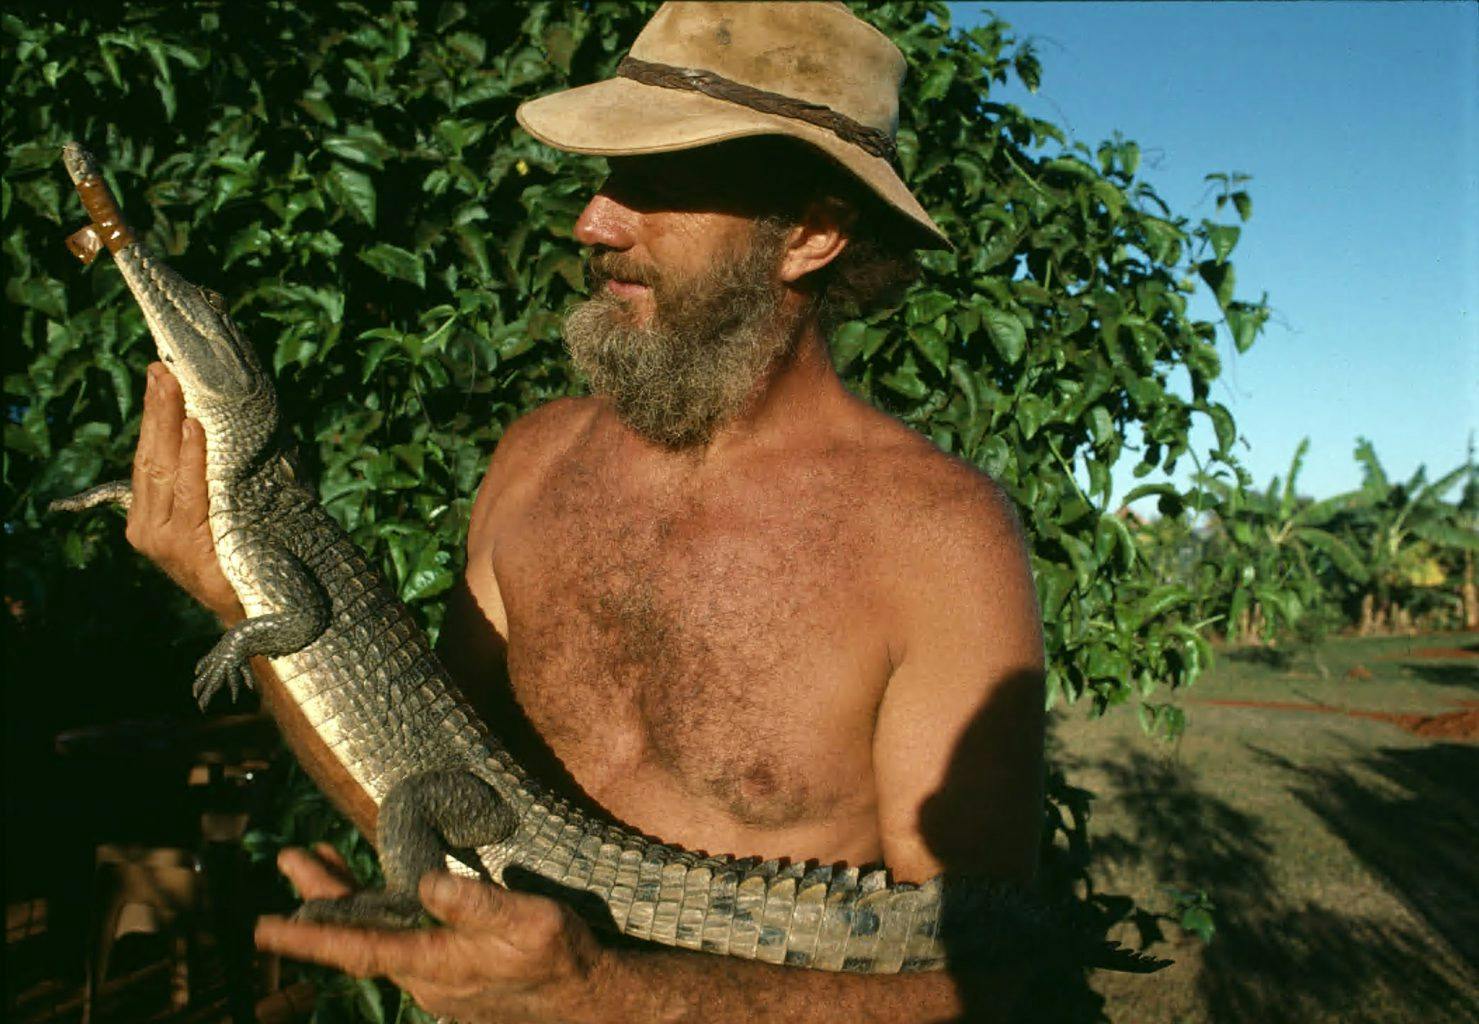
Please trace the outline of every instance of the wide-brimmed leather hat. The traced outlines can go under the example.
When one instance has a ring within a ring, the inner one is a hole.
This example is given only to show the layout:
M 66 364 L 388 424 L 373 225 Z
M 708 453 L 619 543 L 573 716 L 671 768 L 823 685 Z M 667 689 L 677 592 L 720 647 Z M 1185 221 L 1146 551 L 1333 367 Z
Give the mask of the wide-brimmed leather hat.
M 898 89 L 907 68 L 902 52 L 884 35 L 852 14 L 842 2 L 685 2 L 665 2 L 641 32 L 613 78 L 527 101 L 518 108 L 517 121 L 535 138 L 560 150 L 605 156 L 624 156 L 677 151 L 749 136 L 780 135 L 804 141 L 841 166 L 917 229 L 910 238 L 918 247 L 947 247 L 951 244 L 898 175 L 894 143 L 898 114 Z

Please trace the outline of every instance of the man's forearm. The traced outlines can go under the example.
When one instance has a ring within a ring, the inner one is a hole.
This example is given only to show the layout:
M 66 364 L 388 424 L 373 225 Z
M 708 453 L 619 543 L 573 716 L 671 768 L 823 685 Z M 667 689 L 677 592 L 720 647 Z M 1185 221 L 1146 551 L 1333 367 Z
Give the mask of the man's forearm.
M 843 1021 L 909 1023 L 959 1020 L 967 1008 L 954 979 L 943 971 L 883 976 L 868 976 L 779 967 L 753 961 L 681 952 L 654 952 L 607 949 L 595 971 L 596 1019 L 607 1022 L 703 1022 L 707 1024 L 749 1024 L 758 1020 L 805 1024 Z M 971 1021 L 1008 1022 L 1011 985 L 1005 983 L 987 989 L 1000 989 L 999 1014 L 971 1005 Z

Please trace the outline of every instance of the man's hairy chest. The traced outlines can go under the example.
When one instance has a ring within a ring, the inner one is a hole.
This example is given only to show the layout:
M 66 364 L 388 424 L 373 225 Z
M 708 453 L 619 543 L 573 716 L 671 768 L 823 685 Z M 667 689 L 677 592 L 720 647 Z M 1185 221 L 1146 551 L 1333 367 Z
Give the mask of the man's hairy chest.
M 621 778 L 662 776 L 690 797 L 749 827 L 782 828 L 835 813 L 839 801 L 871 800 L 870 741 L 873 716 L 888 670 L 880 603 L 868 569 L 874 556 L 838 494 L 821 502 L 809 488 L 689 497 L 622 485 L 596 472 L 573 467 L 546 485 L 503 525 L 493 562 L 509 623 L 509 670 L 512 690 L 536 730 L 576 777 L 619 788 Z

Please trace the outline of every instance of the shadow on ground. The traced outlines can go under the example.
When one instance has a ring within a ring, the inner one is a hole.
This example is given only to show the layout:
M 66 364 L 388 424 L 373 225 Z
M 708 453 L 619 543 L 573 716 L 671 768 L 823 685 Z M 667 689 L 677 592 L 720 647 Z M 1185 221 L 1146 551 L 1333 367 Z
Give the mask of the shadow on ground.
M 1344 841 L 1350 850 L 1412 912 L 1436 932 L 1469 964 L 1479 964 L 1479 870 L 1473 855 L 1474 836 L 1479 836 L 1479 799 L 1473 787 L 1479 776 L 1479 745 L 1437 744 L 1423 747 L 1387 747 L 1364 755 L 1353 749 L 1351 763 L 1340 768 L 1303 768 L 1264 751 L 1263 758 L 1298 775 L 1290 792 Z
M 1265 823 L 1201 788 L 1183 765 L 1138 752 L 1101 766 L 1107 777 L 1106 791 L 1119 793 L 1126 826 L 1095 844 L 1106 861 L 1143 869 L 1170 886 L 1207 889 L 1216 904 L 1217 935 L 1204 952 L 1198 988 L 1205 1019 L 1216 1022 L 1339 1020 L 1344 1022 L 1449 1021 L 1472 1020 L 1456 979 L 1442 965 L 1453 961 L 1418 930 L 1395 927 L 1392 922 L 1282 897 L 1274 873 L 1275 840 Z M 1440 873 L 1456 886 L 1470 869 L 1460 861 L 1468 847 L 1457 835 L 1467 819 L 1440 824 L 1429 819 L 1443 815 L 1475 767 L 1440 762 L 1454 755 L 1438 754 L 1433 761 L 1414 765 L 1392 756 L 1385 768 L 1414 790 L 1410 800 L 1390 804 L 1335 772 L 1310 771 L 1283 761 L 1300 779 L 1300 799 L 1335 828 L 1364 861 L 1403 890 L 1404 899 L 1427 906 L 1426 918 L 1447 918 L 1438 930 L 1448 937 L 1467 911 L 1471 923 L 1475 885 L 1457 900 Z M 1430 877 L 1412 875 L 1429 845 Z M 1440 748 L 1381 752 L 1385 755 L 1421 755 Z
M 1442 663 L 1404 662 L 1401 667 L 1407 672 L 1426 683 L 1443 686 L 1455 686 L 1479 689 L 1479 664 L 1471 663 Z

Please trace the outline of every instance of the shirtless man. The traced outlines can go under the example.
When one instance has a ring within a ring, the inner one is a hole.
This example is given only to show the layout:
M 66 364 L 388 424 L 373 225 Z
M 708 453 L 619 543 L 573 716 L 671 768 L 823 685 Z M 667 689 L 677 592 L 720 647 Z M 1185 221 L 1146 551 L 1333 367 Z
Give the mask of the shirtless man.
M 611 176 L 577 220 L 574 237 L 591 249 L 592 296 L 567 318 L 567 343 L 595 395 L 550 403 L 511 425 L 495 452 L 471 514 L 466 576 L 448 611 L 441 648 L 450 669 L 526 766 L 640 831 L 701 851 L 890 865 L 895 880 L 921 882 L 945 870 L 1029 881 L 1035 869 L 1040 819 L 1043 699 L 1041 629 L 1023 544 L 1010 504 L 988 478 L 847 392 L 830 363 L 824 326 L 830 303 L 859 276 L 861 247 L 888 250 L 890 202 L 792 143 L 764 138 L 611 159 Z M 428 1009 L 466 1021 L 923 1021 L 990 1012 L 945 973 L 886 977 L 835 975 L 690 953 L 603 946 L 563 904 L 438 873 L 423 880 L 422 898 L 446 928 L 408 933 L 375 933 L 264 918 L 257 935 L 262 948 L 396 981 Z M 154 365 L 136 462 L 129 539 L 229 623 L 241 616 L 205 534 L 201 432 L 184 435 L 178 385 Z M 344 895 L 350 883 L 323 852 L 285 851 L 280 864 L 306 898 Z

